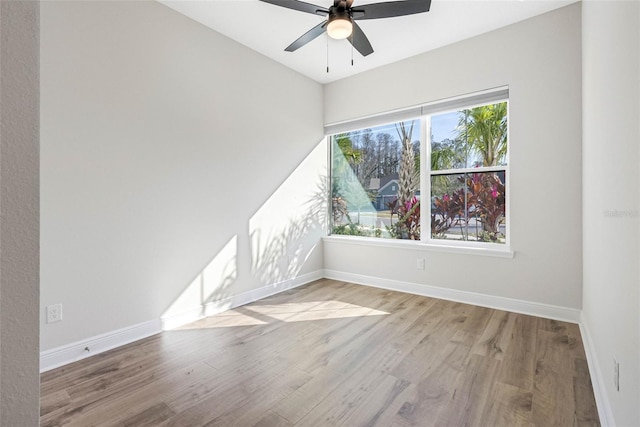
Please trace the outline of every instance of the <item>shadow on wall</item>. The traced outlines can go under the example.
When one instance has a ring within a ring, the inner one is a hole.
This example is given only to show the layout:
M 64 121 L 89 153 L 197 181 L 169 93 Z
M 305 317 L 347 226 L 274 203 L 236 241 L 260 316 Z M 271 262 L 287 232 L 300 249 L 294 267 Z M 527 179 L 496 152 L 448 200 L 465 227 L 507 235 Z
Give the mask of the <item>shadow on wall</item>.
M 316 249 L 322 236 L 326 234 L 328 209 L 328 189 L 326 143 L 322 141 L 300 164 L 262 205 L 248 221 L 248 237 L 250 248 L 250 257 L 244 256 L 238 245 L 247 235 L 245 230 L 232 236 L 162 315 L 163 329 L 170 329 L 205 316 L 212 315 L 287 287 L 297 278 Z M 259 290 L 254 297 L 251 293 Z

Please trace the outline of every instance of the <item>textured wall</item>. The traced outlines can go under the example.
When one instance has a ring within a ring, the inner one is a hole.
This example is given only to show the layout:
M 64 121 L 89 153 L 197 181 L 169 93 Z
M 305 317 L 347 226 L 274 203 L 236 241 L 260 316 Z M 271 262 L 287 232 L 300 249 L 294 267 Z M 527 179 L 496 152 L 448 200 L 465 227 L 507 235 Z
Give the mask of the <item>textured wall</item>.
M 39 116 L 39 8 L 38 2 L 2 1 L 0 7 L 0 295 L 0 426 L 38 426 L 39 412 L 38 306 L 39 244 L 39 158 L 38 150 Z

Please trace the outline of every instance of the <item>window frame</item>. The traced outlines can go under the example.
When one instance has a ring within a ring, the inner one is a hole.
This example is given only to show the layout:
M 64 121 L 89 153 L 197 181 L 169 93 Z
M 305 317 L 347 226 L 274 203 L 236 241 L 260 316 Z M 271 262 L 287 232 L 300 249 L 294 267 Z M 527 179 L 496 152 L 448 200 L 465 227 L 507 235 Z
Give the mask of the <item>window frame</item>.
M 450 240 L 433 238 L 431 234 L 431 203 L 421 204 L 421 229 L 429 229 L 429 234 L 421 233 L 421 241 L 435 245 L 470 247 L 477 247 L 491 249 L 497 249 L 504 246 L 506 251 L 510 251 L 511 244 L 510 193 L 511 189 L 509 168 L 511 147 L 510 141 L 510 108 L 509 97 L 502 99 L 497 99 L 488 103 L 484 102 L 430 113 L 422 117 L 421 130 L 421 152 L 427 153 L 420 166 L 421 188 L 425 190 L 425 194 L 431 197 L 431 176 L 443 175 L 494 172 L 504 172 L 505 176 L 505 242 L 502 244 L 486 242 Z M 506 165 L 502 166 L 485 166 L 474 168 L 467 167 L 456 169 L 439 170 L 435 171 L 431 170 L 431 116 L 468 109 L 487 105 L 503 103 L 507 103 L 507 142 Z
M 427 153 L 421 156 L 420 167 L 420 190 L 423 200 L 431 200 L 431 178 L 435 175 L 459 174 L 485 172 L 505 172 L 505 243 L 498 243 L 439 239 L 431 237 L 431 203 L 420 203 L 420 228 L 428 232 L 421 232 L 420 240 L 391 239 L 376 237 L 363 237 L 332 234 L 333 224 L 333 216 L 331 198 L 329 193 L 329 235 L 323 239 L 330 241 L 377 246 L 432 250 L 444 252 L 492 256 L 512 258 L 514 254 L 511 248 L 511 194 L 510 167 L 511 141 L 510 137 L 511 127 L 509 91 L 507 86 L 487 90 L 437 101 L 419 106 L 325 126 L 325 134 L 327 138 L 329 150 L 329 178 L 331 183 L 333 179 L 333 137 L 340 133 L 348 132 L 411 120 L 419 120 L 420 128 L 420 153 Z M 485 167 L 452 169 L 431 171 L 431 116 L 503 102 L 507 103 L 507 141 L 506 165 Z

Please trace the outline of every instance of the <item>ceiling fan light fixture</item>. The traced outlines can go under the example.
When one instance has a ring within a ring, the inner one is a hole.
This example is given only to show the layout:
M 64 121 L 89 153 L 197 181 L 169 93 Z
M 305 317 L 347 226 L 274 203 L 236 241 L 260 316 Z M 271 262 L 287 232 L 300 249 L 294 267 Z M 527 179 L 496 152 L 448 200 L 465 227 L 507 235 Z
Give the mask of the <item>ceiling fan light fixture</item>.
M 353 30 L 353 25 L 350 18 L 337 17 L 333 19 L 330 19 L 327 28 L 327 33 L 331 38 L 339 40 L 348 38 L 352 34 Z

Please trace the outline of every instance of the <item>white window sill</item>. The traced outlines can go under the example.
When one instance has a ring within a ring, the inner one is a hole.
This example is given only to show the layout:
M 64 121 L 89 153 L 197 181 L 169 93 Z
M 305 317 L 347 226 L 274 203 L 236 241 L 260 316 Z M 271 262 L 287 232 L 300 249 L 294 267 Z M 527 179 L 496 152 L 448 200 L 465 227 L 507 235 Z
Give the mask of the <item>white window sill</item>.
M 392 248 L 397 248 L 424 251 L 459 254 L 507 258 L 513 258 L 515 253 L 505 246 L 501 245 L 499 249 L 483 247 L 460 246 L 453 244 L 426 243 L 418 241 L 369 237 L 346 236 L 338 235 L 332 235 L 321 238 L 324 241 L 334 243 L 365 246 L 374 246 Z

